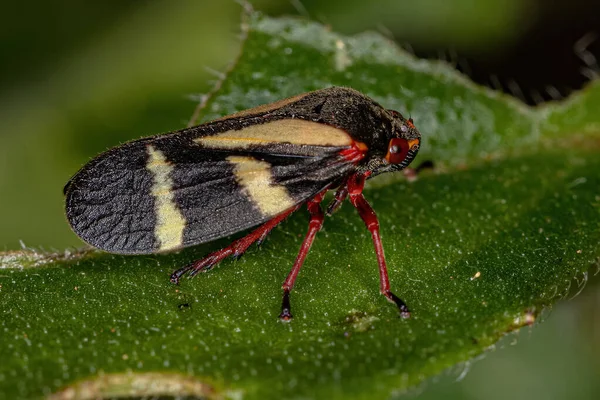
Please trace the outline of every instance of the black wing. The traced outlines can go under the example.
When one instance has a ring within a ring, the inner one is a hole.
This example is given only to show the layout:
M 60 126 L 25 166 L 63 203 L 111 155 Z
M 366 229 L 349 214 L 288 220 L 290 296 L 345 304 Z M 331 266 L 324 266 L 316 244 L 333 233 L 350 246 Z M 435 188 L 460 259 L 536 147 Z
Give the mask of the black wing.
M 254 125 L 229 129 L 225 120 L 160 136 L 133 141 L 105 152 L 83 167 L 65 187 L 67 217 L 74 231 L 84 240 L 94 246 L 113 253 L 143 254 L 176 249 L 209 241 L 255 226 L 310 198 L 354 169 L 355 164 L 339 153 L 352 146 L 352 138 L 342 130 L 316 122 L 287 119 L 263 123 L 259 128 Z

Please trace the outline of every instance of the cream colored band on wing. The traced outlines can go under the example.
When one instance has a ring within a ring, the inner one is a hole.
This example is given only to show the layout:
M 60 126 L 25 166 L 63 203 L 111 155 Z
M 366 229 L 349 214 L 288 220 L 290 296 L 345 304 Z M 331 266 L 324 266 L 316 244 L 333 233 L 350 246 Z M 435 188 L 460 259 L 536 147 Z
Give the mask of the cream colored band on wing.
M 283 143 L 289 143 L 299 145 L 310 145 L 343 147 L 352 145 L 352 138 L 343 130 L 321 123 L 297 119 L 284 119 L 246 127 L 239 130 L 230 130 L 215 135 L 197 138 L 193 141 L 207 148 L 224 149 L 244 149 L 254 145 L 263 145 Z
M 155 201 L 155 210 L 156 216 L 155 237 L 159 245 L 160 252 L 181 247 L 183 240 L 183 233 L 186 223 L 185 219 L 175 201 L 173 190 L 173 182 L 170 175 L 173 170 L 173 166 L 168 161 L 163 153 L 159 150 L 148 144 L 147 149 L 149 158 L 145 167 L 153 174 L 153 185 L 151 189 L 151 193 Z
M 280 185 L 274 184 L 272 177 L 270 164 L 250 157 L 240 156 L 230 156 L 226 158 L 234 167 L 234 175 L 236 180 L 250 200 L 257 206 L 263 215 L 268 216 L 274 216 L 292 207 L 295 203 L 284 186 Z

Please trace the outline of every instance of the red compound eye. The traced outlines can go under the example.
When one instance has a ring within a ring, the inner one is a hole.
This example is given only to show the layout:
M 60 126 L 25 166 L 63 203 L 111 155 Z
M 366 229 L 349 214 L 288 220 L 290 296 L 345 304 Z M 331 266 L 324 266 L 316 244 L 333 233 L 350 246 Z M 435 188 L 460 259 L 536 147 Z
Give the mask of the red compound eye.
M 400 138 L 395 138 L 390 140 L 387 153 L 385 159 L 391 164 L 398 164 L 404 161 L 407 155 L 410 150 L 417 151 L 419 144 L 419 139 L 408 140 Z

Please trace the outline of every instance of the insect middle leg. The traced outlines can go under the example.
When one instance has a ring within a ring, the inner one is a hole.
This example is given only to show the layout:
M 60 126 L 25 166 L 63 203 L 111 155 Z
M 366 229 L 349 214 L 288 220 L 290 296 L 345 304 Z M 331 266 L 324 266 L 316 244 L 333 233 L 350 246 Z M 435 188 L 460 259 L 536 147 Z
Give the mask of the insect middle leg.
M 173 272 L 170 279 L 173 283 L 178 284 L 181 277 L 187 273 L 192 277 L 202 271 L 208 270 L 225 258 L 231 256 L 238 259 L 254 242 L 261 243 L 269 233 L 274 228 L 291 214 L 300 207 L 296 206 L 285 211 L 262 225 L 247 235 L 233 242 L 228 246 L 210 254 L 204 258 L 193 262 L 184 267 Z
M 290 321 L 293 317 L 291 313 L 290 296 L 290 292 L 293 287 L 298 274 L 302 266 L 317 233 L 322 227 L 324 218 L 324 214 L 321 208 L 320 204 L 326 192 L 326 189 L 307 202 L 307 207 L 310 214 L 309 228 L 293 266 L 285 281 L 282 286 L 284 291 L 283 296 L 281 312 L 279 316 L 280 320 L 285 321 Z
M 349 200 L 357 210 L 371 234 L 379 266 L 380 282 L 380 291 L 387 299 L 398 307 L 400 314 L 403 318 L 410 318 L 410 312 L 404 301 L 391 292 L 385 257 L 381 239 L 378 219 L 373 209 L 367 201 L 362 193 L 367 175 L 357 175 L 352 176 L 348 181 Z

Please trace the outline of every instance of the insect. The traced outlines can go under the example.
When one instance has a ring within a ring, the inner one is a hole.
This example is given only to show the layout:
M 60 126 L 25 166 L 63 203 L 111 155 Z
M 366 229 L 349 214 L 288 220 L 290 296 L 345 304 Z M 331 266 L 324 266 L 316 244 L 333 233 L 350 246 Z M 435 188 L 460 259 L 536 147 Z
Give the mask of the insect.
M 173 132 L 132 141 L 111 149 L 94 158 L 72 177 L 65 187 L 67 217 L 74 232 L 91 245 L 111 253 L 128 254 L 150 254 L 174 250 L 210 241 L 257 226 L 253 231 L 223 248 L 174 272 L 170 280 L 176 284 L 186 274 L 193 276 L 212 267 L 228 256 L 238 258 L 255 242 L 260 244 L 273 228 L 305 204 L 310 216 L 308 230 L 292 268 L 283 285 L 283 296 L 280 319 L 286 321 L 292 320 L 290 293 L 317 232 L 321 229 L 325 214 L 332 215 L 347 198 L 358 212 L 371 234 L 379 267 L 381 293 L 398 307 L 401 317 L 411 316 L 405 302 L 391 292 L 377 216 L 362 193 L 366 180 L 381 173 L 398 171 L 408 166 L 419 150 L 421 136 L 411 120 L 394 111 L 385 109 L 368 97 L 350 88 L 333 87 L 307 93 L 224 117 L 205 124 Z M 333 199 L 324 213 L 320 204 L 328 190 L 336 190 Z

